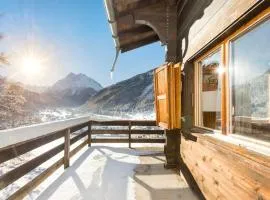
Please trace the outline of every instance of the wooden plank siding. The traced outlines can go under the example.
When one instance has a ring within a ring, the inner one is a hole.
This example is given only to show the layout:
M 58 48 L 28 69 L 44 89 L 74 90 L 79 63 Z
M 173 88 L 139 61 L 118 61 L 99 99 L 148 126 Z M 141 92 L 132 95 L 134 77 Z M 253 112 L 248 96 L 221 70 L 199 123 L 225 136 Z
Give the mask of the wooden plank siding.
M 260 1 L 254 0 L 215 0 L 203 11 L 203 16 L 194 22 L 191 27 L 187 27 L 185 25 L 189 19 L 182 20 L 182 26 L 187 28 L 180 30 L 179 36 L 180 38 L 185 37 L 189 40 L 185 42 L 188 43 L 188 48 L 182 51 L 187 51 L 183 59 L 183 63 L 190 59 L 199 54 L 202 49 L 210 42 L 214 40 L 220 34 L 225 30 L 253 6 Z
M 207 199 L 232 199 L 236 200 L 251 199 L 265 200 L 270 199 L 270 158 L 266 156 L 249 151 L 242 147 L 226 143 L 213 138 L 209 136 L 205 136 L 201 134 L 194 134 L 197 138 L 196 142 L 188 140 L 183 137 L 181 139 L 181 155 L 183 160 L 188 167 L 204 195 Z

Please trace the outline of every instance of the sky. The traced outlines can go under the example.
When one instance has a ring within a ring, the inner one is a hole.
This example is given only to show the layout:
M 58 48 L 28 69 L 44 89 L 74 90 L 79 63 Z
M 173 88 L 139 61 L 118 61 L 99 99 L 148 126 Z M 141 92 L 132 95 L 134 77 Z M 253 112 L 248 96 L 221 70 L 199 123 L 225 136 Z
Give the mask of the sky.
M 1 0 L 0 11 L 0 32 L 4 37 L 0 42 L 0 52 L 4 52 L 9 57 L 10 65 L 0 69 L 0 74 L 7 76 L 11 79 L 33 85 L 51 85 L 71 72 L 76 73 L 83 73 L 96 80 L 104 86 L 107 86 L 117 82 L 131 77 L 137 74 L 142 73 L 159 66 L 164 62 L 165 49 L 158 42 L 120 55 L 111 81 L 110 71 L 115 55 L 115 49 L 108 22 L 104 5 L 103 0 Z M 33 57 L 39 58 L 39 68 L 38 72 L 32 73 L 24 69 L 25 57 L 29 57 L 29 51 Z

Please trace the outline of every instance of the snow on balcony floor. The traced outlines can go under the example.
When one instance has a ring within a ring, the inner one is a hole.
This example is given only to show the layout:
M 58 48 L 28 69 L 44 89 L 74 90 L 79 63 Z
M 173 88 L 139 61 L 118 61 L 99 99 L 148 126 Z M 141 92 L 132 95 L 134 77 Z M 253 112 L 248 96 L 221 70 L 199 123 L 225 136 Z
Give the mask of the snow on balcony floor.
M 127 144 L 123 144 L 121 148 L 119 144 L 109 144 L 109 146 L 92 146 L 91 148 L 85 147 L 71 159 L 70 167 L 65 170 L 62 167 L 40 185 L 25 198 L 28 199 L 37 199 L 41 200 L 45 199 L 66 200 L 80 199 L 101 200 L 148 200 L 153 199 L 155 200 L 168 199 L 172 200 L 177 199 L 185 199 L 192 200 L 197 198 L 188 187 L 185 181 L 172 170 L 168 170 L 163 167 L 165 159 L 159 144 L 155 149 L 151 143 L 151 147 L 144 150 L 141 148 L 132 149 L 126 148 Z

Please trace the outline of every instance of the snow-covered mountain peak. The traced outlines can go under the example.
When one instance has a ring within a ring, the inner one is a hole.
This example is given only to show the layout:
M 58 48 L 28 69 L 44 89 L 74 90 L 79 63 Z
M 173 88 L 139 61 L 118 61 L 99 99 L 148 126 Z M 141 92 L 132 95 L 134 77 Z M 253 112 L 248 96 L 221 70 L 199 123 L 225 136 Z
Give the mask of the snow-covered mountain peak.
M 67 89 L 86 88 L 91 88 L 95 90 L 96 91 L 98 91 L 102 89 L 102 87 L 98 82 L 82 73 L 76 74 L 71 72 L 64 78 L 58 81 L 52 86 L 52 90 L 57 91 L 62 91 Z

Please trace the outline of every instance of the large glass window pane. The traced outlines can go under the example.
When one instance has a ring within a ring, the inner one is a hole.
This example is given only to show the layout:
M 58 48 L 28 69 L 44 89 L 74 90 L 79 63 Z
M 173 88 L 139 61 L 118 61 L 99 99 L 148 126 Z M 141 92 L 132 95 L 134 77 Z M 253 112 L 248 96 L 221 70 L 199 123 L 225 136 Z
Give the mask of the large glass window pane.
M 221 53 L 219 49 L 218 51 L 212 54 L 199 62 L 199 67 L 201 71 L 200 79 L 201 97 L 201 125 L 208 128 L 219 130 L 221 129 L 221 116 L 220 112 L 221 108 L 221 77 L 219 73 L 220 72 L 221 58 Z
M 233 133 L 242 134 L 265 139 L 270 140 L 270 65 L 270 20 L 268 19 L 240 37 L 231 42 L 231 64 L 230 68 L 231 88 L 232 99 L 231 102 L 232 126 Z

